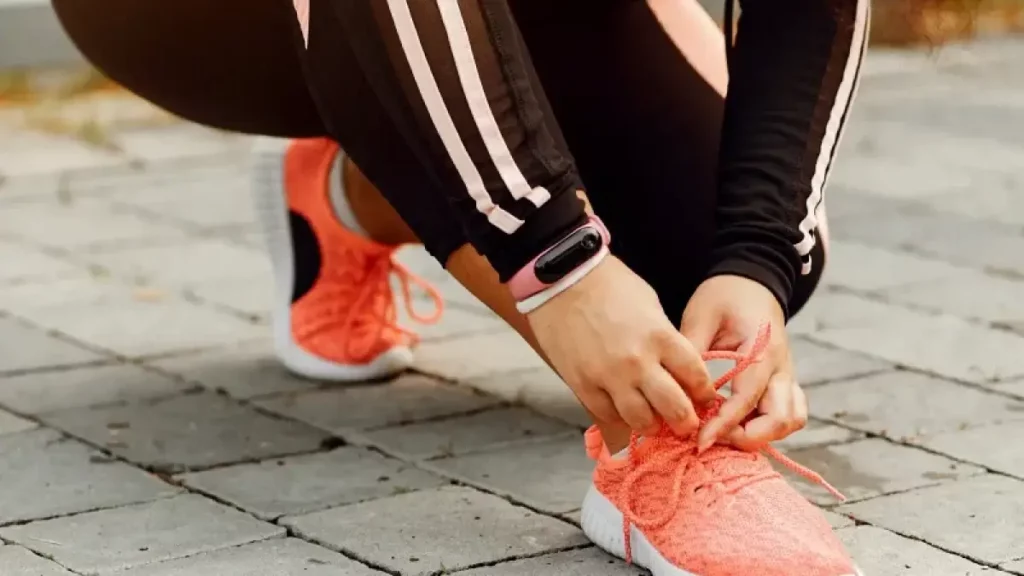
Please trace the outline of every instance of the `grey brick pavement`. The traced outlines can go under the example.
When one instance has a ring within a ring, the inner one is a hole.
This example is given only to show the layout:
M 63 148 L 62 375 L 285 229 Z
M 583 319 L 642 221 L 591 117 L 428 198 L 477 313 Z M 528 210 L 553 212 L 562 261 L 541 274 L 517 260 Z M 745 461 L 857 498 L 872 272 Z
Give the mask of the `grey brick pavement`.
M 183 125 L 113 133 L 120 151 L 95 148 L 72 138 L 6 128 L 0 139 L 0 570 L 4 575 L 251 576 L 414 574 L 609 576 L 636 572 L 588 546 L 574 523 L 590 471 L 578 432 L 587 420 L 569 392 L 527 347 L 420 252 L 406 253 L 408 264 L 436 282 L 451 306 L 444 323 L 426 330 L 417 370 L 390 382 L 339 388 L 286 375 L 273 358 L 268 332 L 269 271 L 247 194 L 244 139 Z M 1018 440 L 1024 432 L 1024 108 L 1023 43 L 996 43 L 929 58 L 895 51 L 874 53 L 829 193 L 833 253 L 823 288 L 792 326 L 798 371 L 813 406 L 810 427 L 779 445 L 799 461 L 813 466 L 852 498 L 838 507 L 813 487 L 799 485 L 811 499 L 829 507 L 828 518 L 870 574 L 924 576 L 1024 574 L 1024 458 Z

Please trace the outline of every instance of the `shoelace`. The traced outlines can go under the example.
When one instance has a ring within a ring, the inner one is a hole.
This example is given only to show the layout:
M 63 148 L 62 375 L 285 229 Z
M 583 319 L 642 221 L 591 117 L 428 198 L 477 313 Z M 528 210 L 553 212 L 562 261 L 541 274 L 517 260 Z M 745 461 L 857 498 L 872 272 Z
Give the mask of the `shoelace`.
M 631 437 L 628 452 L 630 471 L 622 483 L 618 499 L 622 507 L 626 562 L 632 563 L 631 523 L 639 529 L 655 529 L 667 525 L 678 512 L 680 499 L 684 496 L 684 484 L 689 473 L 697 469 L 710 468 L 713 472 L 715 463 L 743 458 L 756 460 L 757 454 L 743 452 L 735 448 L 715 446 L 703 454 L 695 456 L 696 444 L 693 438 L 683 439 L 666 432 L 650 438 L 643 438 L 635 432 Z M 677 465 L 673 472 L 673 480 L 668 502 L 659 515 L 645 517 L 633 508 L 633 487 L 644 475 L 661 473 L 657 461 L 644 458 L 639 447 L 642 442 L 655 442 L 660 453 L 667 451 Z M 714 351 L 703 355 L 704 360 L 732 360 L 737 363 L 713 384 L 717 391 L 744 370 L 758 361 L 768 344 L 771 326 L 765 325 L 760 330 L 754 345 L 748 354 Z M 780 477 L 774 470 L 755 473 L 734 472 L 729 475 L 718 474 L 713 480 L 695 483 L 691 495 L 703 489 L 718 488 L 709 501 L 708 507 L 724 494 L 732 494 L 759 482 Z M 761 449 L 763 454 L 772 458 L 791 471 L 823 487 L 842 502 L 846 498 L 818 474 L 790 459 L 771 446 Z M 725 398 L 720 394 L 714 404 L 701 415 L 702 424 L 716 414 Z
M 332 285 L 351 289 L 333 290 L 328 297 L 348 299 L 344 315 L 325 314 L 322 320 L 312 329 L 311 334 L 340 328 L 344 336 L 347 356 L 354 359 L 363 359 L 373 352 L 373 348 L 388 332 L 402 335 L 415 344 L 420 339 L 416 333 L 399 325 L 390 280 L 392 274 L 399 280 L 404 307 L 411 319 L 422 324 L 433 324 L 439 320 L 444 310 L 443 298 L 431 284 L 394 259 L 394 250 L 382 250 L 378 255 L 346 253 L 337 256 L 351 262 L 360 262 L 360 266 L 344 267 L 342 273 L 334 272 L 336 276 L 329 279 Z M 429 315 L 421 315 L 413 307 L 412 285 L 424 291 L 432 301 L 435 311 Z

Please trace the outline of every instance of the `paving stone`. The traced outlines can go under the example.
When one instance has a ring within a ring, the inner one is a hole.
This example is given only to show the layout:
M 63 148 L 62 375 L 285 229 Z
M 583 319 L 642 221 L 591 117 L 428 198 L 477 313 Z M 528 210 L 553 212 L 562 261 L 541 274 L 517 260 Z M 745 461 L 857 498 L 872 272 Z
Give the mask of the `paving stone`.
M 0 566 L 3 566 L 4 576 L 74 576 L 74 574 L 68 571 L 58 564 L 36 555 L 24 548 L 16 546 L 0 546 Z
M 69 274 L 76 271 L 77 267 L 70 263 L 36 250 L 14 244 L 0 239 L 0 260 L 4 265 L 0 270 L 0 282 L 25 281 L 37 281 Z
M 1010 378 L 1024 374 L 1024 337 L 979 326 L 950 315 L 932 315 L 846 295 L 824 294 L 825 298 L 812 298 L 807 317 L 799 318 L 798 333 L 809 334 L 816 340 L 841 348 L 866 354 L 899 364 L 953 378 L 975 382 L 984 382 Z
M 909 539 L 872 526 L 859 526 L 838 531 L 839 536 L 863 572 L 875 576 L 979 576 L 992 573 L 987 569 L 963 558 L 932 547 L 925 543 Z
M 525 405 L 538 412 L 580 428 L 590 427 L 591 422 L 590 417 L 572 391 L 553 370 L 546 367 L 522 371 L 498 373 L 471 379 L 465 382 L 476 389 L 496 396 L 508 402 Z
M 586 457 L 582 437 L 556 439 L 551 441 L 511 447 L 486 453 L 459 457 L 431 462 L 432 467 L 489 490 L 509 495 L 536 508 L 553 513 L 564 513 L 578 508 L 591 482 L 593 463 Z
M 127 158 L 120 155 L 85 143 L 73 137 L 46 133 L 38 131 L 15 128 L 8 124 L 0 135 L 0 174 L 9 175 L 28 175 L 71 170 L 121 165 L 127 163 Z
M 0 474 L 0 524 L 43 518 L 158 499 L 175 494 L 178 490 L 150 475 L 109 458 L 77 442 L 63 438 L 57 432 L 49 430 L 36 430 L 0 437 L 0 462 L 4 462 Z
M 934 484 L 953 481 L 982 473 L 982 469 L 908 447 L 893 444 L 881 439 L 867 439 L 855 443 L 814 448 L 791 452 L 787 455 L 801 464 L 818 473 L 852 501 L 860 500 Z M 836 504 L 836 500 L 823 487 L 806 482 L 798 482 L 797 487 L 812 501 L 820 505 Z
M 256 222 L 254 207 L 251 195 L 251 187 L 246 174 L 227 171 L 206 171 L 190 168 L 193 177 L 172 187 L 145 185 L 145 193 L 140 193 L 139 187 L 130 187 L 110 193 L 107 197 L 119 204 L 130 205 L 154 217 L 182 223 L 205 230 L 218 227 L 245 225 Z M 261 237 L 259 246 L 263 246 Z
M 984 475 L 952 483 L 879 498 L 841 507 L 840 511 L 856 518 L 910 537 L 923 540 L 935 546 L 978 561 L 996 564 L 1018 559 L 1020 555 L 1020 542 L 1024 541 L 1024 523 L 1019 522 L 1024 512 L 1024 483 L 1013 479 L 991 475 Z
M 72 409 L 47 414 L 41 417 L 49 424 L 101 446 L 132 462 L 162 470 L 179 471 L 274 457 L 315 450 L 327 439 L 326 435 L 303 424 L 272 418 L 218 395 L 202 393 L 116 406 Z
M 239 153 L 247 149 L 245 137 L 235 134 L 222 132 L 192 124 L 183 123 L 153 128 L 134 129 L 117 131 L 116 138 L 118 146 L 133 158 L 146 162 L 186 159 L 190 157 L 203 157 L 229 153 Z
M 913 442 L 932 435 L 971 427 L 1024 418 L 1024 403 L 998 395 L 990 394 L 951 382 L 915 373 L 899 371 L 815 387 L 807 391 L 811 414 L 817 418 L 834 421 L 853 428 L 886 436 L 893 439 Z
M 313 454 L 241 465 L 185 475 L 179 478 L 190 487 L 213 495 L 263 518 L 272 520 L 284 515 L 297 515 L 329 508 L 438 486 L 448 481 L 404 463 L 361 448 L 343 448 L 327 453 Z
M 846 379 L 891 369 L 892 365 L 880 360 L 859 354 L 824 346 L 798 337 L 791 340 L 791 350 L 799 383 L 805 387 L 832 381 Z
M 234 548 L 205 553 L 192 557 L 149 565 L 121 572 L 118 576 L 193 576 L 200 575 L 233 576 L 370 576 L 383 574 L 351 560 L 337 553 L 294 538 L 285 538 L 266 541 Z
M 407 574 L 427 574 L 439 570 L 451 570 L 583 544 L 585 540 L 579 529 L 569 524 L 514 506 L 502 499 L 465 488 L 447 487 L 430 491 L 408 494 L 286 519 L 284 523 L 304 537 L 346 551 L 380 566 Z
M 269 260 L 265 255 L 252 250 L 238 247 L 219 240 L 199 240 L 181 244 L 121 249 L 90 255 L 88 259 L 118 274 L 131 278 L 155 279 L 176 285 L 189 286 L 206 282 L 244 278 L 255 284 L 261 283 L 273 286 Z
M 1010 170 L 1010 175 L 998 171 L 986 172 L 987 176 L 993 177 L 996 181 L 993 185 L 981 186 L 971 186 L 969 189 L 941 195 L 930 200 L 929 205 L 936 210 L 999 223 L 1019 226 L 1024 224 L 1024 200 L 1019 193 L 1020 189 L 1020 173 L 1011 173 L 1016 167 L 1013 163 L 1003 165 L 1003 171 Z M 1004 153 L 1020 155 L 1024 148 L 1002 146 Z M 976 153 L 972 151 L 972 156 Z
M 787 325 L 787 332 L 792 336 L 800 338 L 816 337 L 819 333 L 825 330 L 845 327 L 872 328 L 885 323 L 886 318 L 891 312 L 900 313 L 894 306 L 887 306 L 853 295 L 837 293 L 825 286 L 821 291 L 817 292 L 804 307 Z M 869 352 L 867 356 L 875 356 Z M 838 347 L 830 345 L 834 349 Z
M 1012 562 L 1000 565 L 1000 568 L 1011 572 L 1017 574 L 1024 574 L 1024 560 L 1019 560 L 1021 561 Z
M 99 354 L 54 337 L 39 329 L 34 328 L 11 318 L 0 316 L 0 373 L 54 367 L 69 366 L 99 361 L 105 358 Z
M 812 420 L 808 422 L 805 428 L 784 439 L 774 443 L 775 447 L 785 451 L 790 451 L 835 444 L 846 443 L 863 437 L 862 433 L 819 421 Z
M 77 275 L 51 280 L 42 285 L 33 283 L 18 283 L 0 286 L 0 299 L 6 307 L 16 311 L 18 315 L 26 316 L 37 310 L 70 305 L 85 306 L 103 305 L 138 298 L 150 301 L 166 299 L 168 294 L 151 286 L 133 285 L 111 277 L 107 271 L 98 268 L 94 268 Z
M 464 576 L 521 576 L 525 574 L 532 576 L 611 576 L 642 575 L 648 572 L 628 565 L 596 548 L 590 548 L 569 551 L 485 567 L 458 573 Z
M 975 463 L 1000 472 L 1024 478 L 1024 459 L 1019 445 L 1013 440 L 1024 437 L 1024 422 L 1014 422 L 1001 425 L 988 426 L 932 436 L 923 442 L 924 446 L 964 461 Z
M 533 440 L 568 433 L 578 436 L 578 431 L 562 423 L 555 421 L 523 408 L 504 408 L 445 420 L 384 429 L 368 433 L 369 439 L 388 450 L 405 458 L 414 459 L 425 459 L 443 456 L 447 457 L 481 451 L 510 443 Z
M 63 178 L 61 174 L 49 173 L 43 173 L 16 175 L 0 173 L 3 177 L 0 181 L 0 201 L 7 202 L 19 202 L 24 200 L 56 197 L 61 187 Z
M 66 205 L 55 201 L 20 204 L 15 206 L 6 206 L 0 217 L 0 228 L 7 233 L 24 238 L 39 245 L 77 251 L 84 251 L 142 241 L 170 242 L 183 239 L 184 235 L 179 229 L 150 221 L 101 201 L 91 200 L 78 200 Z
M 886 291 L 885 296 L 889 301 L 904 303 L 910 305 L 953 314 L 963 318 L 973 318 L 995 323 L 1007 324 L 1024 321 L 1024 301 L 1019 297 L 1024 289 L 1024 282 L 989 275 L 979 272 L 971 271 L 952 278 L 939 279 L 934 281 L 906 286 Z
M 0 403 L 24 414 L 37 414 L 70 408 L 115 403 L 120 403 L 174 395 L 186 391 L 187 385 L 166 376 L 129 364 L 79 367 L 75 369 L 41 373 L 33 373 L 0 379 Z
M 993 390 L 1019 398 L 1024 399 L 1024 379 L 1011 380 L 1013 381 L 991 383 L 986 387 Z
M 34 422 L 20 417 L 0 409 L 0 436 L 22 432 L 36 428 L 38 425 Z
M 855 522 L 851 519 L 845 516 L 827 510 L 823 510 L 822 513 L 828 520 L 831 526 L 835 529 L 839 529 L 854 526 Z
M 971 219 L 959 215 L 934 212 L 918 207 L 917 211 L 907 210 L 857 214 L 844 218 L 829 219 L 830 230 L 836 237 L 873 246 L 911 252 L 952 263 L 977 269 L 993 269 L 1024 274 L 1024 238 L 1015 226 Z
M 968 101 L 958 102 L 954 106 L 946 97 L 940 101 L 934 102 L 923 101 L 914 106 L 904 106 L 888 110 L 887 118 L 903 120 L 909 124 L 930 126 L 952 136 L 983 137 L 1018 146 L 1024 143 L 1024 138 L 1011 129 L 1024 123 L 1024 110 L 1007 107 L 989 107 L 981 103 Z M 942 173 L 945 167 L 934 162 L 937 172 Z
M 200 349 L 257 338 L 265 335 L 265 328 L 179 299 L 169 298 L 165 300 L 153 301 L 125 299 L 119 302 L 111 302 L 101 306 L 85 307 L 78 305 L 57 306 L 28 312 L 26 316 L 39 324 L 59 331 L 75 338 L 128 357 L 134 357 Z
M 493 406 L 499 402 L 496 398 L 484 396 L 468 389 L 444 384 L 425 376 L 415 375 L 404 375 L 386 384 L 342 387 L 256 400 L 256 404 L 264 408 L 337 433 L 386 427 L 469 412 Z
M 547 365 L 520 336 L 509 328 L 497 333 L 473 335 L 468 337 L 425 343 L 418 348 L 415 366 L 420 371 L 454 380 L 468 380 L 508 371 L 545 368 Z
M 824 272 L 823 281 L 826 285 L 836 285 L 853 290 L 869 292 L 892 288 L 909 284 L 939 281 L 956 277 L 965 273 L 972 272 L 971 268 L 960 267 L 938 260 L 856 243 L 836 240 L 830 243 L 829 259 Z
M 269 323 L 274 295 L 274 284 L 270 281 L 260 281 L 252 279 L 240 278 L 208 281 L 191 284 L 185 288 L 185 292 L 191 297 L 219 308 L 231 311 L 236 314 L 241 314 L 265 323 Z
M 107 198 L 119 204 L 127 198 L 151 197 L 159 195 L 170 196 L 184 191 L 194 186 L 225 181 L 247 182 L 251 170 L 247 157 L 217 156 L 204 163 L 203 158 L 190 159 L 187 163 L 177 162 L 160 162 L 148 164 L 144 170 L 109 170 L 67 174 L 65 180 L 66 188 L 74 197 Z M 207 191 L 211 197 L 221 190 L 216 184 Z
M 925 199 L 970 185 L 972 181 L 972 172 L 961 167 L 946 165 L 942 166 L 925 160 L 908 157 L 895 158 L 891 157 L 869 156 L 861 154 L 845 154 L 839 156 L 833 170 L 830 174 L 830 180 L 846 186 L 855 186 L 860 189 L 876 194 L 903 199 Z
M 185 495 L 148 503 L 60 518 L 0 529 L 0 537 L 20 544 L 54 560 L 74 571 L 89 575 L 106 574 L 139 566 L 236 546 L 284 535 L 284 529 L 255 519 L 233 509 L 194 495 Z
M 841 158 L 854 153 L 869 161 L 875 158 L 908 159 L 916 165 L 925 162 L 950 166 L 955 170 L 966 170 L 973 180 L 979 177 L 1013 175 L 1022 148 L 986 137 L 974 137 L 952 134 L 926 126 L 917 126 L 908 131 L 906 122 L 865 117 L 861 115 L 844 138 L 843 146 L 845 151 Z M 957 187 L 954 192 L 948 193 L 941 190 L 927 195 L 928 206 L 974 218 L 996 219 L 997 206 L 989 195 L 993 186 L 971 186 L 970 190 Z M 944 91 L 943 97 L 953 97 L 959 100 L 971 99 L 972 95 L 984 91 L 986 97 L 999 98 L 998 89 L 979 91 L 969 86 L 962 86 L 966 89 Z M 871 96 L 859 99 L 858 109 L 892 107 L 895 91 L 886 91 L 882 101 L 873 106 Z M 912 106 L 920 105 L 921 100 L 932 100 L 932 94 L 924 95 L 920 90 L 908 91 L 904 90 L 904 95 L 926 96 L 905 101 Z M 951 194 L 975 199 L 974 204 L 950 205 L 944 202 Z M 1016 205 L 1009 199 L 1001 205 L 1003 213 Z M 866 188 L 859 181 L 853 185 Z
M 315 382 L 297 377 L 287 371 L 276 357 L 272 344 L 267 339 L 224 348 L 220 348 L 189 355 L 148 361 L 147 364 L 213 390 L 222 391 L 233 397 L 245 399 L 274 393 L 310 390 L 316 387 Z

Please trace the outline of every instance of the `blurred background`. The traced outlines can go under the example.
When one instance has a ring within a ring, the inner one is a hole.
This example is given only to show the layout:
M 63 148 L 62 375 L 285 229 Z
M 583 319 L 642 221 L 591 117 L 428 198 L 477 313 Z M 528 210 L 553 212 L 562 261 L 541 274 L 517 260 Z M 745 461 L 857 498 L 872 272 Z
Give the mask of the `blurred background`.
M 454 480 L 481 499 L 476 517 L 511 501 L 546 530 L 536 549 L 509 553 L 500 534 L 471 554 L 453 543 L 399 542 L 413 558 L 448 555 L 447 568 L 511 562 L 509 574 L 542 574 L 567 562 L 597 562 L 576 538 L 578 496 L 590 483 L 578 436 L 586 420 L 565 386 L 524 344 L 417 249 L 401 257 L 438 286 L 450 304 L 443 322 L 426 330 L 415 370 L 394 381 L 353 390 L 300 380 L 286 374 L 272 356 L 268 325 L 272 278 L 249 195 L 249 138 L 187 124 L 137 99 L 93 71 L 68 42 L 46 0 L 0 0 L 0 574 L 89 574 L 166 562 L 162 575 L 211 574 L 250 576 L 270 557 L 281 562 L 278 574 L 307 574 L 308 557 L 339 569 L 321 574 L 359 574 L 349 556 L 398 573 L 418 573 L 414 561 L 375 556 L 340 527 L 351 521 L 382 533 L 402 523 L 433 527 L 437 510 L 409 499 L 421 493 L 445 503 L 433 490 Z M 934 576 L 1024 573 L 1024 459 L 1017 440 L 1024 436 L 1024 40 L 1024 0 L 875 0 L 873 34 L 859 93 L 826 195 L 834 248 L 822 288 L 792 326 L 799 376 L 811 400 L 811 425 L 780 446 L 852 497 L 839 507 L 812 486 L 800 489 L 821 505 L 868 575 Z M 299 529 L 282 549 L 265 543 L 284 534 L 285 516 L 327 510 L 311 536 Z M 623 566 L 602 564 L 600 574 L 633 574 Z M 187 564 L 195 555 L 216 555 L 218 564 Z M 530 554 L 551 559 L 543 566 L 514 559 Z M 722 2 L 705 1 L 708 11 L 720 18 Z M 367 421 L 351 421 L 353 404 Z

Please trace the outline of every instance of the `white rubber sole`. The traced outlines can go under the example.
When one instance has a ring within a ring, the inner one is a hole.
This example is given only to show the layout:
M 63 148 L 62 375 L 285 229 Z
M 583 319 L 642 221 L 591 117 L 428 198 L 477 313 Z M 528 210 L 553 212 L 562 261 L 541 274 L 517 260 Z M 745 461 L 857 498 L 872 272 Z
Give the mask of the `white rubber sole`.
M 257 214 L 264 232 L 275 280 L 274 300 L 271 313 L 272 330 L 276 354 L 287 369 L 301 376 L 312 379 L 345 382 L 383 378 L 405 371 L 413 362 L 413 352 L 407 347 L 396 347 L 382 354 L 369 363 L 361 365 L 345 365 L 327 360 L 310 353 L 299 346 L 292 336 L 291 323 L 291 300 L 294 284 L 294 269 L 292 237 L 289 228 L 288 211 L 284 188 L 284 161 L 290 140 L 265 137 L 257 138 L 252 150 L 252 193 Z
M 583 531 L 593 544 L 610 554 L 621 559 L 625 559 L 625 546 L 623 530 L 623 517 L 621 512 L 592 484 L 584 499 L 581 514 L 581 526 Z M 679 568 L 663 557 L 639 530 L 631 524 L 630 531 L 634 564 L 650 571 L 653 576 L 700 576 Z M 855 574 L 841 575 L 836 576 L 865 576 L 859 571 Z

